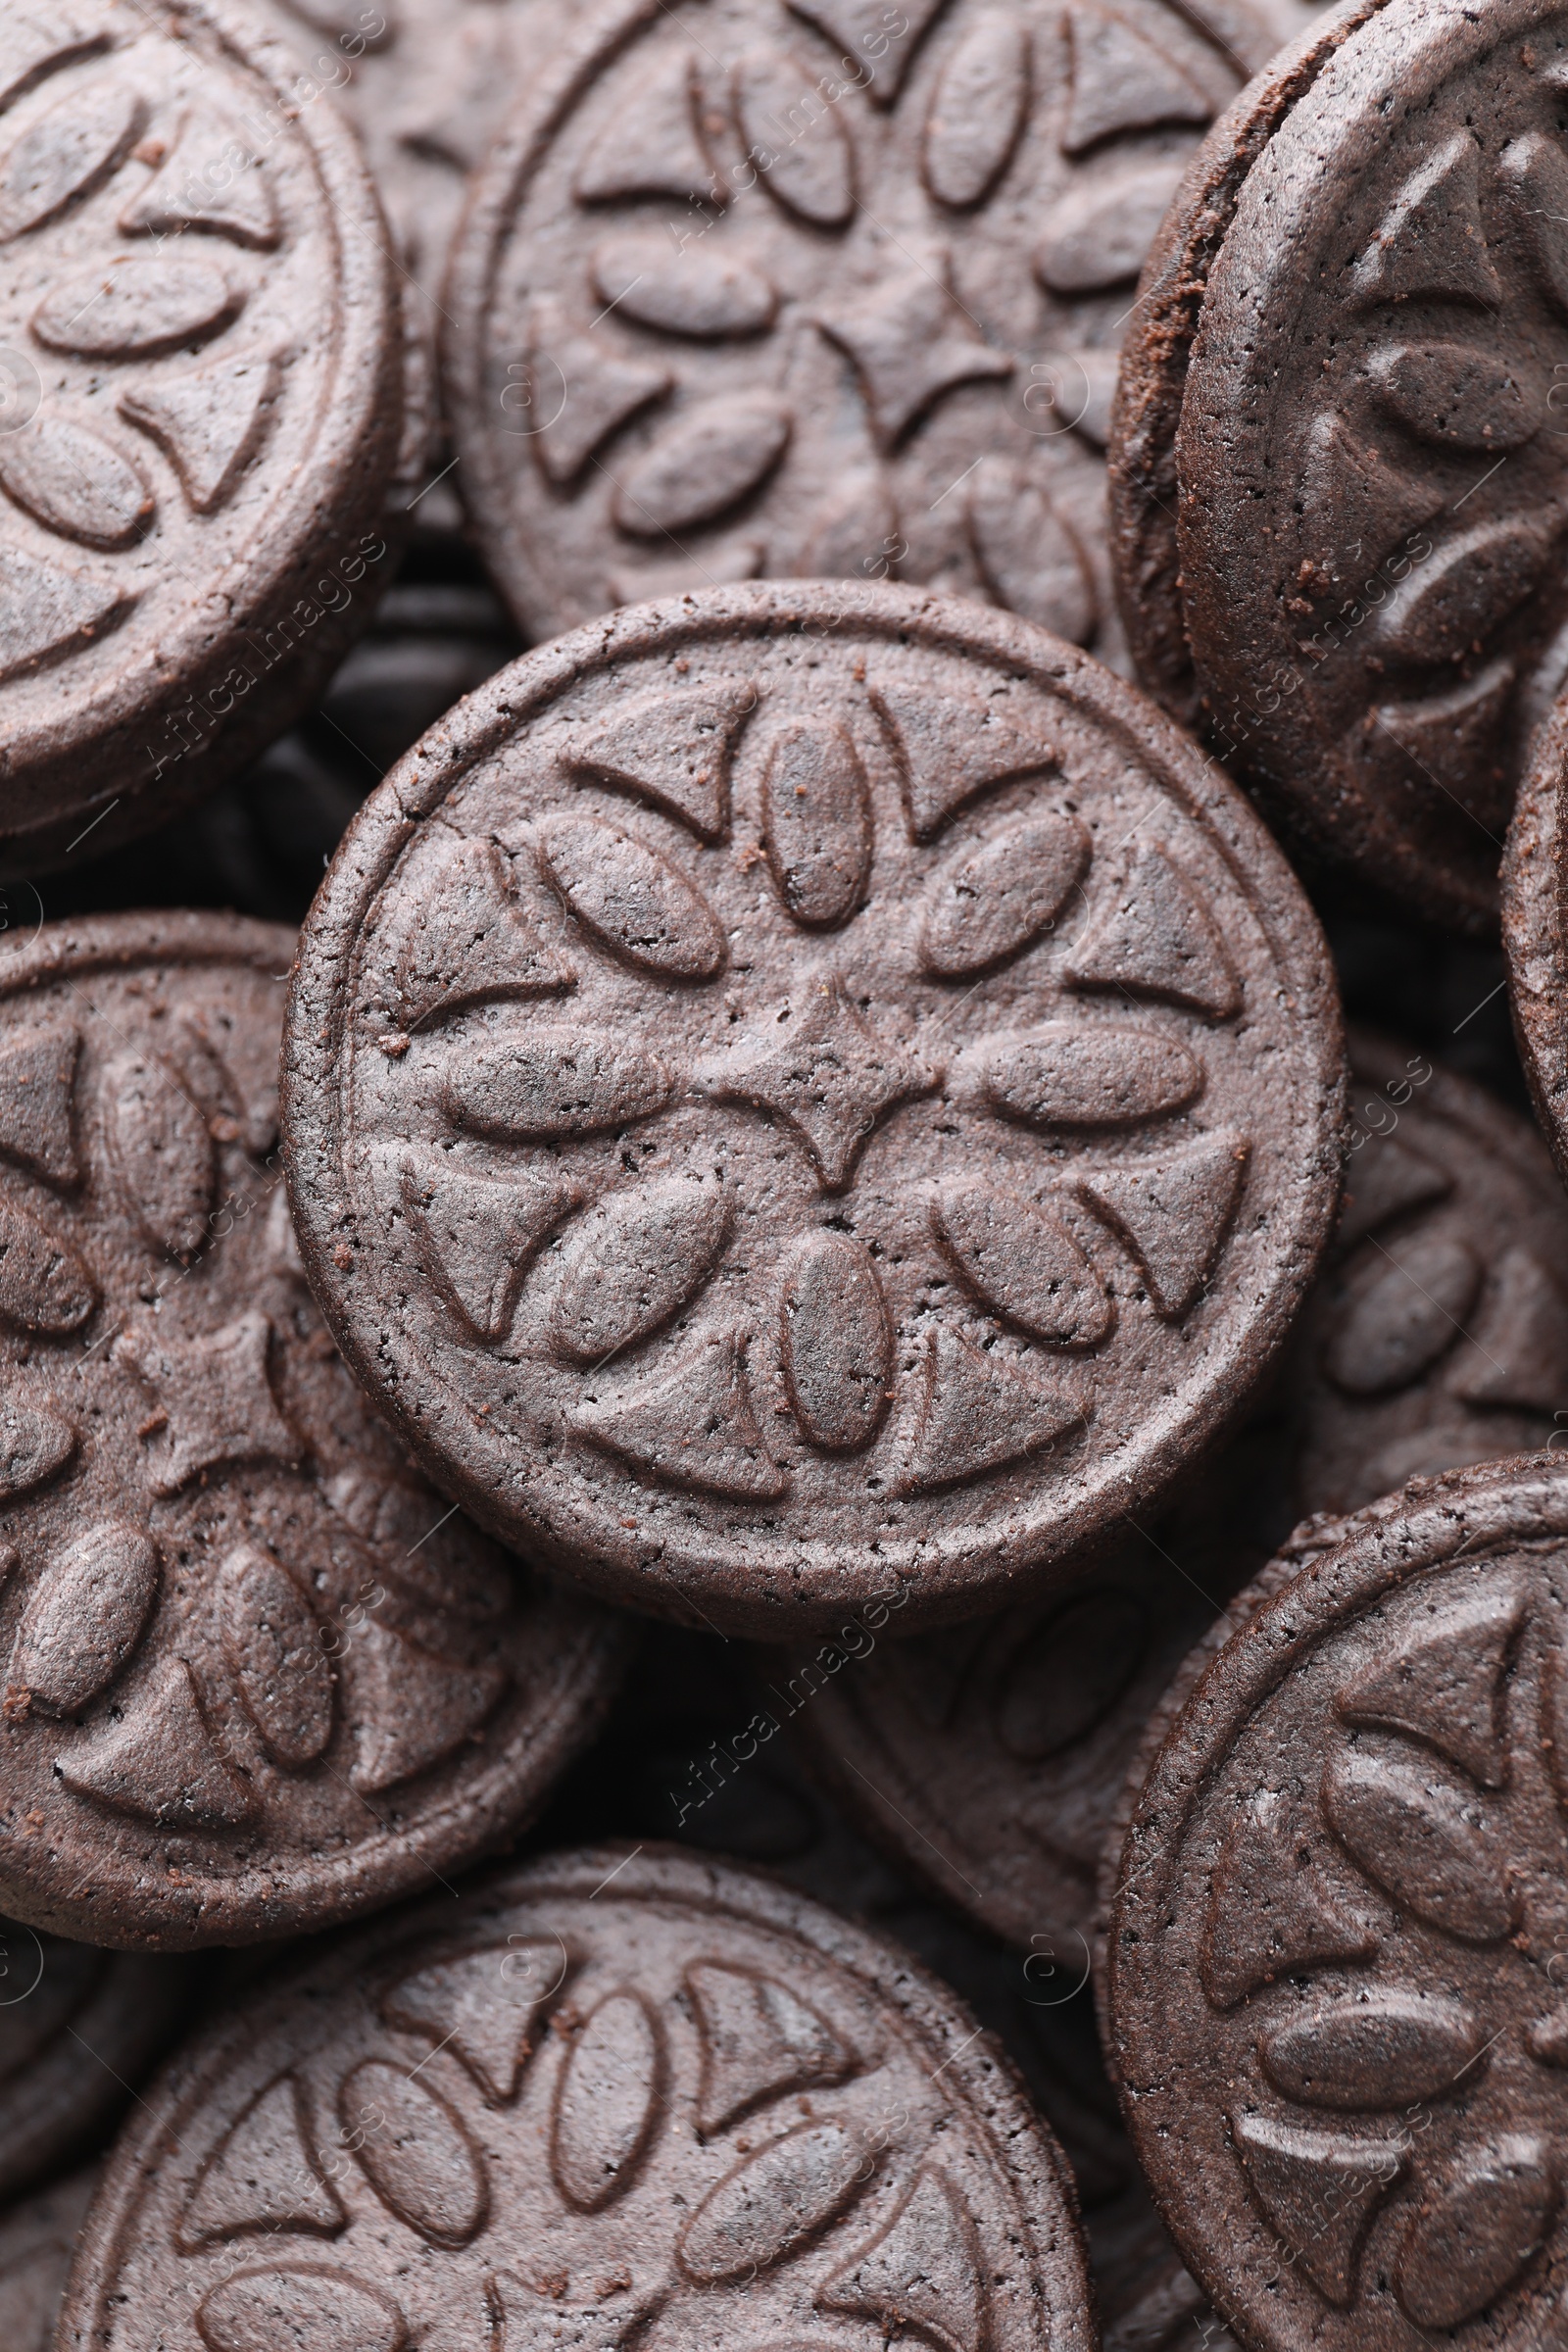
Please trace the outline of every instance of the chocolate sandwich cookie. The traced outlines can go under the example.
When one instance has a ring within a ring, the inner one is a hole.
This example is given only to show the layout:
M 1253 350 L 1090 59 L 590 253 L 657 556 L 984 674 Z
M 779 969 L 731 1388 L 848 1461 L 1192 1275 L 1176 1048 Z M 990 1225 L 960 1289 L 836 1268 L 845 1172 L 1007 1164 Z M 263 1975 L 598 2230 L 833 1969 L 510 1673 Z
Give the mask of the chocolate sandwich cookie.
M 0 1919 L 0 2203 L 26 2194 L 65 2166 L 101 2145 L 128 2100 L 179 2031 L 188 2024 L 202 1978 L 191 1960 L 109 1952 L 37 1933 L 16 1919 Z M 0 2316 L 9 2260 L 0 2224 Z M 14 2338 L 0 2328 L 8 2352 Z
M 1235 1634 L 1197 1685 L 1153 1765 L 1128 1838 L 1109 1948 L 1110 2010 L 1129 2128 L 1154 2195 L 1186 2260 L 1247 2341 L 1267 2352 L 1313 2346 L 1410 2352 L 1461 2330 L 1495 2346 L 1543 2341 L 1562 2298 L 1568 2256 L 1557 2183 L 1564 1856 L 1561 1705 L 1568 1481 L 1542 1455 L 1422 1482 L 1348 1523 Z
M 0 1344 L 5 1369 L 0 1424 L 1 1901 L 24 1920 L 103 1944 L 169 1948 L 256 1940 L 318 1927 L 414 1888 L 513 1835 L 595 1727 L 612 1690 L 623 1640 L 602 1612 L 508 1560 L 410 1471 L 319 1327 L 294 1246 L 276 1155 L 276 1058 L 292 935 L 232 917 L 116 916 L 52 928 L 0 956 Z
M 639 1608 L 781 1641 L 880 1600 L 909 1630 L 1052 1582 L 1170 1482 L 1243 1400 L 1292 1320 L 1331 1223 L 1340 1169 L 1341 1038 L 1323 943 L 1292 874 L 1245 803 L 1141 697 L 1067 646 L 961 600 L 831 583 L 715 590 L 588 627 L 504 670 L 401 762 L 354 822 L 313 910 L 298 968 L 285 1060 L 286 1160 L 309 1274 L 351 1361 L 445 1490 L 489 1526 Z
M 358 132 L 398 242 L 405 303 L 433 346 L 439 316 L 439 289 L 469 174 L 479 164 L 508 113 L 540 74 L 545 59 L 570 28 L 579 11 L 576 0 L 267 0 L 280 36 L 294 49 L 309 82 L 338 101 Z
M 400 466 L 406 469 L 403 329 L 385 224 L 355 140 L 329 107 L 297 104 L 288 54 L 248 12 L 199 0 L 172 15 L 115 0 L 67 9 L 49 3 L 8 21 L 0 96 L 0 872 L 35 872 L 147 827 L 233 770 L 308 707 L 349 640 L 364 626 L 389 567 L 386 505 Z
M 117 2147 L 74 2273 L 59 2342 L 127 2352 L 189 2339 L 217 2352 L 287 2342 L 291 2352 L 398 2352 L 413 2342 L 683 2345 L 718 2333 L 776 2343 L 824 2338 L 871 2348 L 908 2327 L 966 2352 L 996 2341 L 1040 2352 L 1089 2352 L 1096 2338 L 1077 2223 L 1060 2156 L 1003 2057 L 954 1996 L 895 1946 L 773 1883 L 677 1850 L 607 1846 L 546 1857 L 346 1936 L 188 2045 Z
M 778 1686 L 800 1699 L 790 1723 L 808 1764 L 862 1829 L 926 1886 L 1064 1979 L 1088 1979 L 1096 1879 L 1108 1817 L 1147 1716 L 1183 1657 L 1265 1554 L 1215 1525 L 1197 1543 L 1164 1524 L 1143 1537 L 1129 1531 L 1078 1585 L 1063 1593 L 912 1640 L 847 1627 L 824 1653 L 791 1652 L 776 1668 Z M 1220 1469 L 1214 1501 L 1235 1508 L 1239 1471 Z
M 474 183 L 444 292 L 445 384 L 472 528 L 527 637 L 546 637 L 619 603 L 753 576 L 902 577 L 1001 605 L 1112 660 L 1124 659 L 1105 548 L 1104 447 L 1119 337 L 1148 244 L 1200 134 L 1275 45 L 1269 13 L 1243 0 L 1100 2 L 882 6 L 874 0 L 718 0 L 696 21 L 640 0 L 592 7 L 514 112 Z
M 0 2337 L 9 2352 L 52 2352 L 56 2325 L 76 2239 L 98 2178 L 98 2167 L 90 2167 L 50 2188 L 41 2190 L 0 2216 Z
M 1451 924 L 1485 930 L 1494 918 L 1496 858 L 1529 735 L 1562 678 L 1568 598 L 1560 553 L 1568 440 L 1559 429 L 1555 385 L 1568 361 L 1561 220 L 1568 207 L 1558 75 L 1568 49 L 1568 19 L 1536 0 L 1505 0 L 1477 13 L 1454 0 L 1357 0 L 1322 23 L 1243 95 L 1194 165 L 1150 265 L 1112 433 L 1117 579 L 1141 673 L 1176 712 L 1203 716 L 1215 745 L 1247 770 L 1293 841 Z
M 1537 1132 L 1493 1097 L 1390 1039 L 1350 1030 L 1349 1156 L 1344 1209 L 1329 1266 L 1314 1289 L 1292 1346 L 1286 1392 L 1292 1418 L 1296 1507 L 1299 1513 L 1350 1511 L 1419 1476 L 1544 1447 L 1568 1432 L 1568 1200 Z

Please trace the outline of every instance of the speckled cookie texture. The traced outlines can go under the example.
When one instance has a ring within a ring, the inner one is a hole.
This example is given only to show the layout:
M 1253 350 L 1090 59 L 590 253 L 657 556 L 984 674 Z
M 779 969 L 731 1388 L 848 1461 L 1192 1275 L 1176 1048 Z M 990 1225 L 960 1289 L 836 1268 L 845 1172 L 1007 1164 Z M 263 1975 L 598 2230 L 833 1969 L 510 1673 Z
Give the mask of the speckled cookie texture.
M 959 2352 L 1091 2352 L 1097 2333 L 1066 2169 L 1006 2061 L 955 1996 L 893 1945 L 778 1886 L 676 1848 L 564 1853 L 401 1914 L 333 1947 L 190 2045 L 118 2147 L 72 2281 L 60 2344 L 124 2352 L 196 2341 L 216 2352 L 287 2342 L 291 2352 L 399 2352 L 414 2344 L 687 2345 L 699 2338 L 878 2345 L 911 2326 Z
M 1285 1383 L 1293 1420 L 1295 1501 L 1301 1514 L 1354 1510 L 1423 1475 L 1546 1446 L 1568 1427 L 1568 1200 L 1537 1130 L 1482 1088 L 1437 1067 L 1429 1056 L 1384 1036 L 1352 1027 L 1350 1034 L 1349 1152 L 1344 1207 L 1330 1261 L 1304 1311 Z
M 1568 356 L 1559 183 L 1568 187 L 1561 120 L 1568 16 L 1536 0 L 1485 8 L 1356 0 L 1317 25 L 1242 97 L 1192 169 L 1149 269 L 1113 434 L 1117 571 L 1141 672 L 1174 710 L 1203 715 L 1216 743 L 1259 785 L 1273 818 L 1306 853 L 1344 864 L 1442 920 L 1476 930 L 1494 922 L 1496 858 L 1529 737 L 1561 680 L 1565 609 L 1559 555 L 1565 461 L 1553 387 Z
M 1562 794 L 1568 771 L 1568 701 L 1559 701 L 1536 737 L 1509 833 L 1503 870 L 1503 936 L 1514 1028 L 1534 1101 L 1560 1173 L 1568 1172 L 1568 930 L 1563 889 Z
M 442 298 L 446 391 L 472 525 L 526 635 L 542 638 L 621 602 L 753 576 L 898 577 L 959 592 L 1024 614 L 1117 663 L 1125 661 L 1106 554 L 1104 444 L 1119 343 L 1147 247 L 1201 132 L 1275 46 L 1276 11 L 1235 0 L 988 4 L 938 0 L 711 0 L 691 12 L 614 0 L 577 12 L 569 38 L 523 92 L 475 182 Z
M 1154 2194 L 1186 2259 L 1247 2340 L 1270 2352 L 1344 2345 L 1403 2352 L 1455 2338 L 1497 2347 L 1540 2343 L 1561 2299 L 1565 2255 L 1554 2157 L 1565 2019 L 1552 1959 L 1561 1942 L 1564 1560 L 1568 1557 L 1568 1482 L 1549 1454 L 1420 1481 L 1334 1530 L 1218 1652 L 1169 1731 L 1131 1822 L 1108 1943 L 1111 2027 L 1129 2127 Z
M 232 770 L 308 707 L 349 640 L 366 622 L 390 565 L 383 522 L 404 441 L 403 328 L 385 223 L 357 144 L 329 106 L 298 104 L 288 56 L 258 18 L 215 0 L 155 13 L 125 0 L 39 1 L 8 16 L 0 93 L 0 873 L 55 866 L 91 829 L 95 851 L 152 823 Z
M 506 1558 L 411 1471 L 320 1329 L 295 1250 L 276 1153 L 276 1058 L 293 935 L 227 916 L 103 916 L 0 951 L 0 1900 L 26 1921 L 102 1944 L 168 1948 L 261 1939 L 326 1924 L 428 1882 L 514 1834 L 599 1721 L 614 1686 L 623 1643 L 607 1614 Z
M 485 1523 L 639 1607 L 782 1638 L 896 1591 L 905 1628 L 980 1609 L 1004 1588 L 1061 1581 L 1068 1560 L 1163 1487 L 1240 1403 L 1291 1321 L 1332 1222 L 1338 1179 L 1342 1043 L 1322 940 L 1288 868 L 1243 801 L 1144 700 L 1071 648 L 959 600 L 814 584 L 719 590 L 585 628 L 505 671 L 395 769 L 347 835 L 305 934 L 285 1050 L 286 1160 L 303 1250 L 321 1304 L 355 1366 L 444 1487 Z

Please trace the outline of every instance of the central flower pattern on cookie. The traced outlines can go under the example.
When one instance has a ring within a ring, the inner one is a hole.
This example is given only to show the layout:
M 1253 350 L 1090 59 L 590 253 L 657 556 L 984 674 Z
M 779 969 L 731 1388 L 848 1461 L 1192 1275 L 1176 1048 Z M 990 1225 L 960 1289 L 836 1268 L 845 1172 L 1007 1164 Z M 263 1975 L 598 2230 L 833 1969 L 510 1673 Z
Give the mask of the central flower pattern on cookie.
M 523 1367 L 528 1397 L 550 1397 L 554 1425 L 658 1486 L 770 1506 L 807 1483 L 863 1496 L 931 1494 L 1067 1454 L 1094 1417 L 1102 1358 L 1119 1330 L 1178 1330 L 1197 1309 L 1232 1229 L 1253 1144 L 1225 1108 L 1246 1091 L 1213 1069 L 1245 993 L 1209 893 L 1220 885 L 1201 834 L 1142 781 L 1112 825 L 1093 758 L 1063 759 L 1052 700 L 1022 685 L 978 694 L 974 667 L 944 659 L 927 673 L 850 657 L 803 693 L 786 678 L 709 671 L 685 684 L 655 663 L 608 702 L 581 698 L 549 736 L 551 765 L 537 782 L 482 781 L 410 850 L 370 952 L 367 1108 L 386 1227 L 412 1241 L 438 1331 L 472 1359 Z

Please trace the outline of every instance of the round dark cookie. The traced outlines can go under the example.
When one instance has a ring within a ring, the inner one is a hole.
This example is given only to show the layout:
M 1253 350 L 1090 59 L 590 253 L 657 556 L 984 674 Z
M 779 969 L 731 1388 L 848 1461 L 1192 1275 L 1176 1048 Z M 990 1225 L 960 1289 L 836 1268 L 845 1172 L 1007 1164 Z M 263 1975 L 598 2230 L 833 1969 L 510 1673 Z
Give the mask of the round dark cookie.
M 76 2240 L 100 2174 L 96 2166 L 87 2168 L 52 2187 L 38 2191 L 0 2216 L 0 2337 L 9 2352 L 52 2352 L 57 2320 Z
M 601 1611 L 507 1560 L 411 1472 L 319 1326 L 295 1250 L 276 1154 L 276 1054 L 293 935 L 233 917 L 115 916 L 52 927 L 0 953 L 0 1354 L 6 1369 L 0 1415 L 0 1646 L 5 1775 L 0 1824 L 0 1900 L 23 1918 L 105 1944 L 171 1948 L 260 1939 L 319 1926 L 425 1883 L 514 1834 L 598 1721 L 616 1680 L 623 1636 Z
M 1173 227 L 1149 358 L 1128 389 L 1120 552 L 1128 604 L 1163 615 L 1150 648 L 1153 674 L 1182 702 L 1168 547 L 1141 535 L 1138 511 L 1174 437 L 1182 624 L 1213 740 L 1247 767 L 1291 837 L 1444 920 L 1481 930 L 1494 920 L 1496 858 L 1528 735 L 1562 678 L 1564 606 L 1558 556 L 1568 442 L 1557 428 L 1553 368 L 1568 363 L 1556 184 L 1568 178 L 1558 128 L 1568 18 L 1534 0 L 1473 10 L 1394 0 L 1361 23 L 1333 19 L 1241 107 L 1189 185 L 1187 217 Z M 1174 422 L 1174 389 L 1200 281 L 1201 307 Z
M 309 706 L 344 646 L 364 625 L 387 565 L 386 505 L 400 466 L 406 469 L 403 327 L 383 219 L 357 144 L 329 107 L 296 104 L 288 57 L 255 17 L 211 0 L 157 14 L 126 0 L 89 0 L 85 7 L 26 9 L 9 28 L 0 88 L 0 724 L 5 743 L 0 870 L 30 872 L 57 865 L 90 836 L 95 851 L 153 823 L 234 769 Z
M 1096 1881 L 1109 1813 L 1146 1719 L 1181 1660 L 1267 1552 L 1210 1510 L 1208 1527 L 1160 1525 L 1144 1537 L 1128 1531 L 1079 1583 L 1063 1593 L 911 1640 L 899 1640 L 896 1617 L 879 1630 L 847 1626 L 818 1653 L 789 1653 L 774 1668 L 776 1690 L 801 1696 L 792 1725 L 808 1765 L 866 1833 L 947 1901 L 1065 1978 L 1088 1977 Z M 1212 1503 L 1239 1517 L 1240 1465 L 1229 1452 L 1216 1469 Z
M 433 346 L 440 314 L 440 287 L 469 176 L 482 161 L 502 122 L 581 13 L 577 0 L 267 0 L 279 34 L 297 52 L 308 84 L 331 95 L 355 125 L 398 242 L 404 301 Z
M 979 606 L 893 589 L 808 584 L 715 591 L 585 628 L 500 673 L 394 770 L 347 834 L 305 933 L 285 1057 L 286 1158 L 302 1246 L 318 1296 L 352 1361 L 445 1489 L 493 1529 L 649 1611 L 783 1640 L 882 1595 L 909 1630 L 1053 1580 L 1173 1479 L 1240 1405 L 1292 1320 L 1331 1223 L 1340 1164 L 1341 1050 L 1332 980 L 1314 922 L 1284 860 L 1243 801 L 1143 699 L 1073 650 Z
M 547 1857 L 347 1936 L 188 2046 L 116 2151 L 74 2274 L 60 2344 L 131 2352 L 194 2335 L 210 2348 L 288 2341 L 292 2352 L 400 2352 L 410 2341 L 686 2344 L 718 2331 L 776 2343 L 822 2338 L 870 2346 L 910 2326 L 958 2352 L 1088 2352 L 1097 2336 L 1070 2187 L 1059 2155 L 1002 2055 L 953 1994 L 893 1945 L 771 1882 L 678 1850 L 609 1846 Z
M 1291 1345 L 1283 1386 L 1291 1416 L 1296 1508 L 1301 1513 L 1348 1513 L 1420 1476 L 1538 1449 L 1568 1433 L 1568 1202 L 1547 1152 L 1531 1125 L 1483 1090 L 1385 1037 L 1351 1028 L 1348 1162 L 1345 1202 L 1335 1246 Z
M 901 577 L 1000 605 L 1122 662 L 1106 547 L 1103 453 L 1119 338 L 1147 245 L 1200 132 L 1275 45 L 1270 13 L 1242 1 L 1026 1 L 1003 11 L 977 1 L 716 0 L 692 22 L 648 0 L 610 0 L 582 15 L 477 174 L 443 297 L 446 393 L 472 527 L 527 636 L 546 637 L 619 603 L 754 576 Z
M 1203 705 L 1186 633 L 1177 529 L 1181 494 L 1175 448 L 1187 372 L 1209 274 L 1231 225 L 1246 175 L 1289 111 L 1340 45 L 1385 0 L 1350 0 L 1302 27 L 1242 91 L 1195 153 L 1146 259 L 1133 317 L 1122 350 L 1110 420 L 1108 459 L 1111 549 L 1119 609 L 1137 677 L 1174 716 L 1195 731 L 1201 726 Z
M 1568 1182 L 1568 926 L 1564 915 L 1561 800 L 1568 771 L 1568 698 L 1562 699 L 1537 735 L 1509 832 L 1503 871 L 1503 937 L 1514 1029 L 1538 1114 L 1559 1170 Z
M 1547 1455 L 1425 1480 L 1343 1526 L 1228 1642 L 1193 1690 L 1154 1763 L 1129 1832 L 1109 1945 L 1109 2007 L 1128 2126 L 1157 2203 L 1191 2268 L 1258 2351 L 1412 2352 L 1461 2329 L 1492 2346 L 1538 2343 L 1561 2298 L 1568 2261 L 1556 2181 L 1563 1911 L 1563 1611 L 1568 1589 L 1568 1484 Z
M 109 1952 L 37 1933 L 15 1919 L 0 1920 L 0 2203 L 24 2195 L 75 2159 L 98 2148 L 151 2067 L 188 2022 L 201 1982 L 198 1964 L 188 1960 Z M 0 2233 L 0 2290 L 4 2285 L 4 2238 Z M 0 2343 L 13 2340 L 0 2328 Z

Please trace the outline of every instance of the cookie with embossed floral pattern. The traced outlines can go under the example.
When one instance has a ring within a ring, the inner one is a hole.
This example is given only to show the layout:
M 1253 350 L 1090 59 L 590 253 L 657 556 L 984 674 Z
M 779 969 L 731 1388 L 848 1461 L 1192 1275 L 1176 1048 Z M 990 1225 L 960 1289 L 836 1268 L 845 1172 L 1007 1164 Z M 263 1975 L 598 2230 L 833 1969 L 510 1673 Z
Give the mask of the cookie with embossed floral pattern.
M 1555 416 L 1556 380 L 1568 367 L 1568 159 L 1560 123 L 1568 22 L 1529 0 L 1471 10 L 1455 0 L 1358 1 L 1328 19 L 1246 93 L 1194 166 L 1152 265 L 1113 433 L 1118 578 L 1142 675 L 1184 716 L 1202 712 L 1214 738 L 1254 779 L 1279 824 L 1311 855 L 1341 863 L 1446 922 L 1483 930 L 1494 920 L 1496 861 L 1527 742 L 1561 680 L 1567 597 L 1561 556 L 1568 447 Z
M 173 1948 L 261 1939 L 326 1924 L 410 1889 L 514 1835 L 599 1719 L 613 1688 L 622 1637 L 601 1611 L 503 1556 L 410 1471 L 319 1327 L 295 1248 L 276 1154 L 276 1060 L 292 935 L 232 917 L 116 916 L 53 927 L 0 955 L 0 1681 L 6 1809 L 0 1899 L 24 1920 L 110 1945 Z
M 1348 1512 L 1421 1476 L 1545 1446 L 1568 1423 L 1568 1200 L 1537 1131 L 1493 1096 L 1388 1038 L 1351 1029 L 1348 1161 L 1345 1203 L 1334 1250 L 1294 1338 L 1286 1393 L 1292 1416 L 1296 1504 L 1300 1512 Z
M 178 2340 L 224 2352 L 287 2344 L 293 2352 L 402 2352 L 414 2343 L 600 2346 L 834 2341 L 870 2350 L 909 2328 L 954 2352 L 1090 2352 L 1097 2336 L 1071 2189 L 1059 2153 L 996 2042 L 982 2035 L 958 1999 L 896 1946 L 776 1884 L 676 1849 L 606 1846 L 550 1856 L 395 1915 L 327 1948 L 190 2043 L 116 2151 L 72 2279 L 60 2343 L 139 2352 Z
M 1272 12 L 1248 0 L 1079 0 L 956 1 L 714 0 L 698 23 L 635 0 L 583 8 L 570 39 L 517 105 L 475 181 L 445 288 L 446 390 L 471 523 L 526 635 L 543 638 L 622 602 L 755 576 L 904 577 L 1007 608 L 1113 660 L 1123 659 L 1105 546 L 1103 453 L 1118 344 L 1147 246 L 1200 133 L 1275 45 Z
M 185 1959 L 113 1953 L 37 1933 L 15 1919 L 0 1919 L 0 2203 L 24 2194 L 72 2161 L 101 2147 L 127 2101 L 189 2018 L 200 1984 L 199 1964 Z M 38 1824 L 24 1822 L 8 1833 L 25 1839 L 37 1835 Z M 4 2239 L 0 2233 L 0 2290 L 7 2275 Z M 13 2340 L 0 2328 L 0 2343 Z
M 0 82 L 0 733 L 5 743 L 0 870 L 36 871 L 59 863 L 90 834 L 95 850 L 157 820 L 240 764 L 308 707 L 347 642 L 367 621 L 385 567 L 384 511 L 404 450 L 403 328 L 384 220 L 358 147 L 330 107 L 298 104 L 289 57 L 255 17 L 215 0 L 157 14 L 126 0 L 25 1 L 9 16 Z
M 57 2320 L 76 2240 L 98 2179 L 98 2168 L 90 2167 L 53 2187 L 36 2192 L 0 2217 L 0 2337 L 9 2352 L 52 2352 Z
M 1337 1004 L 1320 934 L 1287 865 L 1244 801 L 1147 702 L 1084 656 L 1006 614 L 900 589 L 816 583 L 717 589 L 586 628 L 504 670 L 401 762 L 352 825 L 306 928 L 285 1057 L 286 1154 L 302 1248 L 318 1295 L 353 1363 L 444 1488 L 487 1524 L 637 1607 L 784 1639 L 880 1594 L 907 1630 L 1067 1576 L 1086 1545 L 1160 1492 L 1241 1403 L 1294 1316 L 1334 1215 L 1342 1073 Z
M 1248 2342 L 1264 2351 L 1408 2352 L 1455 2337 L 1498 2346 L 1547 2341 L 1568 2274 L 1558 2168 L 1566 2023 L 1559 1976 L 1565 1859 L 1564 1589 L 1568 1547 L 1568 1481 L 1548 1454 L 1422 1481 L 1347 1523 L 1233 1635 L 1196 1686 L 1153 1765 L 1129 1832 L 1109 1942 L 1110 2015 L 1128 2124 L 1152 2190 L 1187 2261 Z

